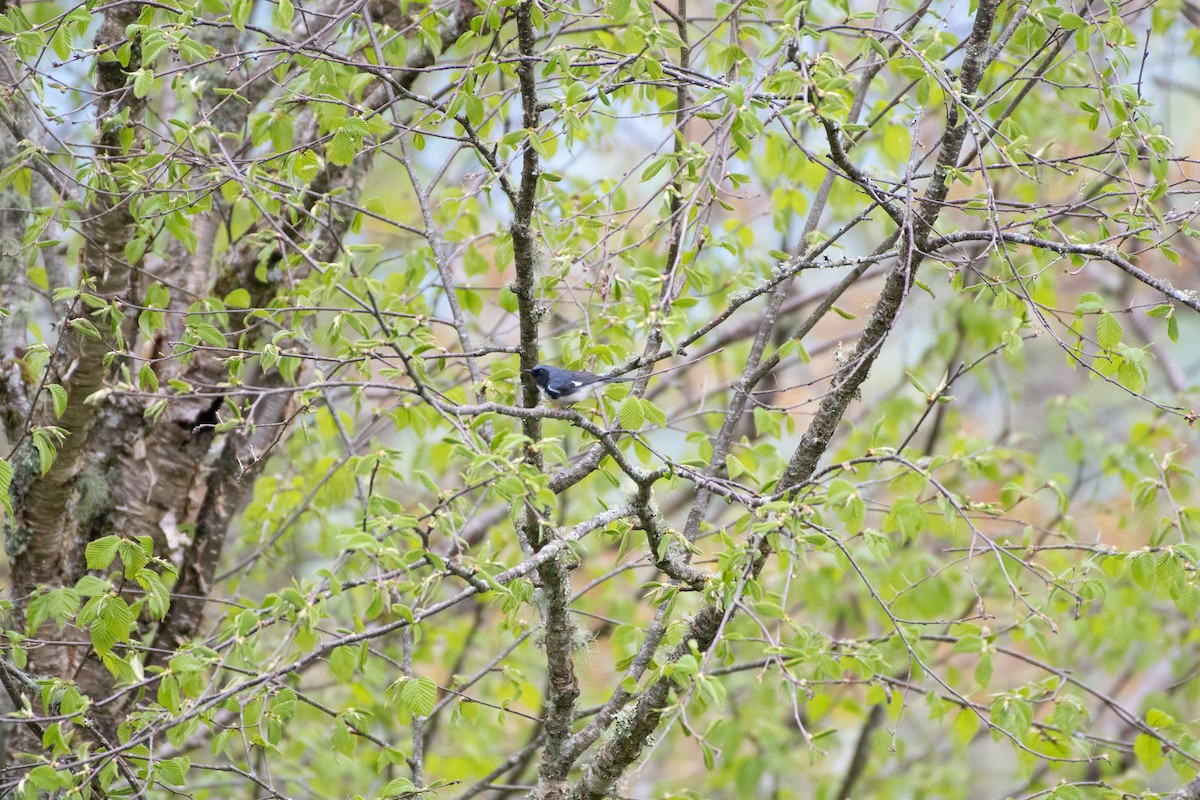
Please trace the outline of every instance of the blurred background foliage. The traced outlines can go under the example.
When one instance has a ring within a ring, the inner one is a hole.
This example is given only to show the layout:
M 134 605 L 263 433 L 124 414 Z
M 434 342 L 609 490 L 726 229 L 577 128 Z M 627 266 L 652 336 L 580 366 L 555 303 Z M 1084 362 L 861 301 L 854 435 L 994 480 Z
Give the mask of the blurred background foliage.
M 662 678 L 675 684 L 649 746 L 616 783 L 616 797 L 1130 797 L 1187 785 L 1200 763 L 1195 411 L 1195 119 L 1200 11 L 1193 2 L 1000 2 L 978 90 L 963 91 L 963 57 L 981 2 L 488 2 L 175 0 L 0 3 L 0 158 L 7 573 L 12 588 L 3 654 L 12 736 L 1 787 L 22 798 L 46 793 L 212 797 L 515 797 L 539 790 L 548 664 L 547 589 L 534 571 L 486 584 L 538 550 L 519 533 L 530 508 L 561 538 L 634 494 L 628 468 L 597 450 L 594 427 L 613 432 L 628 465 L 662 472 L 653 493 L 670 539 L 659 551 L 628 513 L 565 545 L 579 730 L 621 688 L 635 697 Z M 908 258 L 917 203 L 943 177 L 949 184 L 931 242 L 861 393 L 849 405 L 818 471 L 780 500 L 775 486 L 823 399 L 847 377 L 888 269 Z M 543 419 L 538 442 L 521 414 L 522 318 L 536 329 L 541 362 L 593 371 L 680 366 Z M 713 646 L 678 657 L 693 615 L 714 604 L 728 615 Z M 685 551 L 709 579 L 697 592 L 659 571 L 664 551 Z M 969 129 L 949 175 L 932 172 L 954 113 Z M 39 516 L 54 512 L 55 567 L 37 549 Z M 631 736 L 631 704 L 608 722 L 600 744 Z M 774 551 L 760 575 L 747 570 L 763 542 Z M 653 630 L 649 664 L 632 665 Z M 684 537 L 690 508 L 703 523 Z

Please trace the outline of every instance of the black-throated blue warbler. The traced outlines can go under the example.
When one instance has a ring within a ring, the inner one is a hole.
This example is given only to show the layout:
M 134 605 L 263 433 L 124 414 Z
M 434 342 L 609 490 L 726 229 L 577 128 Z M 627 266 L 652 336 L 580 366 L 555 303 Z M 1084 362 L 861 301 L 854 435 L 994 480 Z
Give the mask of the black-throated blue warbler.
M 587 371 L 563 369 L 547 365 L 538 365 L 529 371 L 542 394 L 555 405 L 570 405 L 584 399 L 594 391 L 602 386 L 612 383 L 633 381 L 638 376 L 602 376 Z

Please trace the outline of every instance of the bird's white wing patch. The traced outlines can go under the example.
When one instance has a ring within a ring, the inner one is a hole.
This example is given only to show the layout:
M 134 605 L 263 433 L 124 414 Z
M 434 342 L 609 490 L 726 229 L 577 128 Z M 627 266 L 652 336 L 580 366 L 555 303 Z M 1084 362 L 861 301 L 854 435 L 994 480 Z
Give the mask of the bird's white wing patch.
M 580 381 L 571 381 L 572 385 L 576 387 L 580 387 L 586 384 Z

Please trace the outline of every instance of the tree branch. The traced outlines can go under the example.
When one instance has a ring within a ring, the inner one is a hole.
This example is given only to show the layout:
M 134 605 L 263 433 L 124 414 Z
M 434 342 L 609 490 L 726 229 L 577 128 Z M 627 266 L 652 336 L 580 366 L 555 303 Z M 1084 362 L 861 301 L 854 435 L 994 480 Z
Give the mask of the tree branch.
M 1080 255 L 1107 261 L 1142 283 L 1156 290 L 1165 296 L 1182 304 L 1195 311 L 1200 311 L 1200 295 L 1193 289 L 1181 290 L 1173 286 L 1169 281 L 1154 277 L 1131 262 L 1117 249 L 1100 245 L 1062 242 L 1025 234 L 990 230 L 986 231 L 962 231 L 939 236 L 929 242 L 929 247 L 933 250 L 966 241 L 1001 241 L 1045 249 L 1064 255 Z
M 949 189 L 947 173 L 956 162 L 968 128 L 957 106 L 951 107 L 947 128 L 935 172 L 912 229 L 905 230 L 902 239 L 912 237 L 913 246 L 900 248 L 908 257 L 901 257 L 888 275 L 883 292 L 855 349 L 847 376 L 826 396 L 779 481 L 777 488 L 783 492 L 796 487 L 812 475 L 850 401 L 856 396 L 894 322 L 913 276 L 923 257 L 923 251 Z M 647 738 L 657 727 L 674 682 L 664 677 L 652 684 L 640 698 L 628 724 L 597 752 L 567 796 L 573 800 L 597 800 L 607 794 L 615 781 L 640 754 Z M 980 0 L 971 35 L 967 41 L 963 75 L 964 98 L 974 92 L 983 76 L 988 42 L 999 0 Z M 671 656 L 674 661 L 691 651 L 692 646 L 705 653 L 711 647 L 724 619 L 724 611 L 716 605 L 708 605 L 693 618 L 683 641 Z M 765 539 L 759 544 L 759 552 L 748 569 L 750 579 L 756 578 L 765 562 L 768 550 Z

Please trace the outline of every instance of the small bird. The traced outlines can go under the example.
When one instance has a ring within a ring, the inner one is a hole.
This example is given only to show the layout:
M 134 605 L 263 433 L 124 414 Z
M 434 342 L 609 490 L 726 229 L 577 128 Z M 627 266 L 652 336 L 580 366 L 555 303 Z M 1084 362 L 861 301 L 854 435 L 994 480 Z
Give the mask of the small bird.
M 556 405 L 570 405 L 584 399 L 599 387 L 612 383 L 634 381 L 638 376 L 616 376 L 604 377 L 588 371 L 568 370 L 546 365 L 538 365 L 529 371 L 543 395 Z

